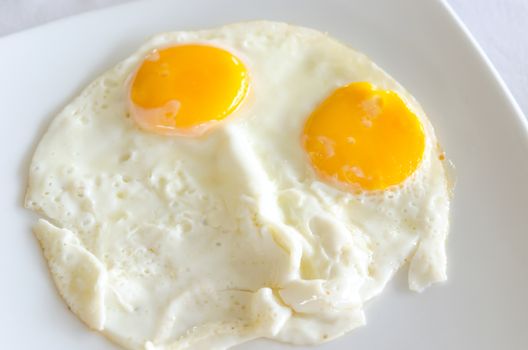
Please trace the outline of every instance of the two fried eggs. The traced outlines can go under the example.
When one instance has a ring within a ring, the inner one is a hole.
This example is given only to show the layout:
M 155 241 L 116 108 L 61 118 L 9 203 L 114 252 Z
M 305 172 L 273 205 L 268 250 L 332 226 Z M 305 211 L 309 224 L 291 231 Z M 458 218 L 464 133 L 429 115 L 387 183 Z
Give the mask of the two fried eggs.
M 417 291 L 446 278 L 445 241 L 448 229 L 449 193 L 441 152 L 431 125 L 415 99 L 367 57 L 314 30 L 270 22 L 248 22 L 204 31 L 167 33 L 156 36 L 128 58 L 93 82 L 56 117 L 34 153 L 25 205 L 43 215 L 34 230 L 42 246 L 57 288 L 68 305 L 89 327 L 98 330 L 117 343 L 129 349 L 223 349 L 261 336 L 293 344 L 314 344 L 333 339 L 365 323 L 362 304 L 379 293 L 402 264 L 409 263 L 409 288 Z

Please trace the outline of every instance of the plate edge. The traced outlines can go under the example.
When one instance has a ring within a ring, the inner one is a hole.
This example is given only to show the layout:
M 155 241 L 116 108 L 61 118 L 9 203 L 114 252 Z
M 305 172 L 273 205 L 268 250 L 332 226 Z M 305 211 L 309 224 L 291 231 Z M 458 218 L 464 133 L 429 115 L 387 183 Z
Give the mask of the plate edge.
M 500 86 L 502 93 L 513 109 L 516 115 L 521 127 L 523 127 L 526 140 L 528 142 L 528 119 L 510 90 L 498 71 L 471 32 L 461 19 L 453 8 L 448 2 L 448 0 L 438 0 L 442 7 L 443 6 L 444 10 L 456 25 L 463 35 L 468 43 L 483 61 L 490 72 L 496 83 Z

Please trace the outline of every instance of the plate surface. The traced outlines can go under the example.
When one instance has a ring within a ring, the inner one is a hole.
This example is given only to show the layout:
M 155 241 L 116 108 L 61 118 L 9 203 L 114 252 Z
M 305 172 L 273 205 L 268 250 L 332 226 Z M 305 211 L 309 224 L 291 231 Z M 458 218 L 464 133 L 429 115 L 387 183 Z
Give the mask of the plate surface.
M 0 208 L 4 227 L 0 235 L 0 271 L 2 290 L 0 321 L 3 348 L 22 349 L 116 349 L 99 334 L 87 330 L 65 306 L 54 289 L 36 240 L 29 229 L 37 218 L 22 207 L 30 156 L 53 116 L 91 80 L 131 53 L 152 34 L 163 31 L 206 28 L 237 21 L 256 19 L 280 20 L 325 31 L 368 55 L 402 84 L 420 101 L 435 126 L 439 139 L 456 167 L 457 183 L 452 209 L 452 225 L 448 245 L 449 281 L 417 294 L 409 292 L 401 273 L 388 287 L 386 291 L 366 306 L 367 325 L 317 349 L 511 349 L 528 349 L 528 253 L 528 129 L 526 120 L 489 63 L 445 4 L 439 1 L 268 0 L 264 1 L 224 0 L 166 1 L 155 0 L 133 3 L 66 19 L 0 39 L 0 103 L 2 114 L 0 133 L 0 178 L 2 185 Z M 245 344 L 238 349 L 288 349 L 283 345 L 267 342 Z

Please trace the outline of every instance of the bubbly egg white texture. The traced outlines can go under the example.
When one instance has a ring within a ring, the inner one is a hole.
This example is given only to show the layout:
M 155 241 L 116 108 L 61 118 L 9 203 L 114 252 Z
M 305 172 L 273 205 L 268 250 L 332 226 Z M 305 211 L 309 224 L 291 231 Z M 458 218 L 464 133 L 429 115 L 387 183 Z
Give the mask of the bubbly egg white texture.
M 31 166 L 26 205 L 43 216 L 33 229 L 41 244 L 57 288 L 72 311 L 89 326 L 128 349 L 223 349 L 261 336 L 293 344 L 315 344 L 335 338 L 365 323 L 363 304 L 380 292 L 402 264 L 409 263 L 409 289 L 420 291 L 432 283 L 446 280 L 445 240 L 448 229 L 449 190 L 434 131 L 420 106 L 409 93 L 365 56 L 314 30 L 269 22 L 252 22 L 230 25 L 212 30 L 160 34 L 146 43 L 137 52 L 94 81 L 55 118 L 37 148 Z M 335 89 L 354 81 L 367 81 L 380 88 L 396 91 L 422 123 L 425 136 L 424 154 L 418 169 L 400 185 L 381 191 L 347 191 L 319 178 L 308 160 L 300 138 L 306 118 Z M 246 97 L 237 110 L 218 127 L 200 137 L 165 136 L 143 130 L 129 116 L 127 107 L 128 81 L 141 62 L 154 49 L 186 43 L 198 43 L 222 48 L 236 55 L 246 65 L 251 83 Z

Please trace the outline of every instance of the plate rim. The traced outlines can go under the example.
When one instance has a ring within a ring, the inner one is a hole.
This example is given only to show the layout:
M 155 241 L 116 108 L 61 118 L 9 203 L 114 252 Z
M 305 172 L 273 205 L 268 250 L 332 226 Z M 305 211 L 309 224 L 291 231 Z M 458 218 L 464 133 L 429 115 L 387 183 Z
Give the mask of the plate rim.
M 448 2 L 447 0 L 439 0 L 439 2 L 461 32 L 462 36 L 466 39 L 471 48 L 476 51 L 477 54 L 484 64 L 498 86 L 512 109 L 524 131 L 526 138 L 528 142 L 528 113 L 526 116 L 506 83 L 482 47 L 466 25 L 458 15 L 452 6 Z

